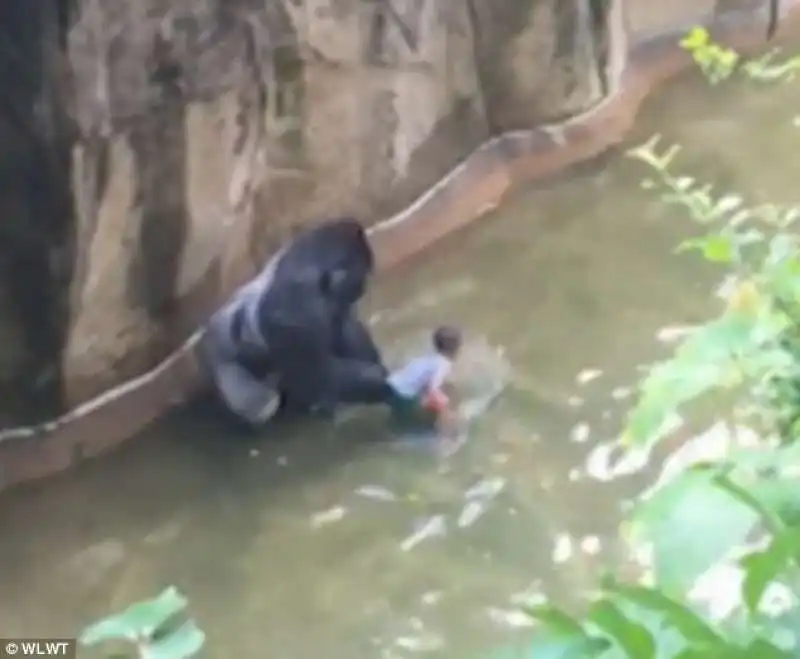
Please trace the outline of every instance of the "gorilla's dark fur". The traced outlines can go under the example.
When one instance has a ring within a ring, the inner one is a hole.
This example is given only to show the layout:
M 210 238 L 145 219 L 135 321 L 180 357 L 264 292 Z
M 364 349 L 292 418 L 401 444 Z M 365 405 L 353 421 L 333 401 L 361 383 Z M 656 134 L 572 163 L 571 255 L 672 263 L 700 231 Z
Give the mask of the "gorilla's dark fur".
M 357 317 L 356 306 L 364 294 L 374 266 L 374 257 L 362 226 L 351 217 L 326 222 L 299 235 L 271 260 L 257 277 L 241 288 L 212 319 L 204 338 L 204 351 L 219 394 L 230 411 L 251 424 L 263 423 L 274 415 L 278 398 L 282 407 L 301 412 L 316 410 L 330 413 L 339 403 L 379 403 L 391 395 L 386 380 L 387 372 L 369 332 Z

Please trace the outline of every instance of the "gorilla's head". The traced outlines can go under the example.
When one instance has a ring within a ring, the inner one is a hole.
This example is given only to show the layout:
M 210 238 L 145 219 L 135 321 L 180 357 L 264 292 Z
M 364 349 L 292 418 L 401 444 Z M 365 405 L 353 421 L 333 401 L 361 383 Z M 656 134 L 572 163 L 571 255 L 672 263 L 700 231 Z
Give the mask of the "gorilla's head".
M 341 266 L 323 273 L 322 289 L 325 294 L 344 306 L 348 307 L 354 305 L 365 293 L 369 273 L 360 271 L 352 266 Z
M 347 217 L 330 221 L 316 228 L 315 232 L 319 240 L 330 246 L 329 258 L 325 264 L 322 276 L 322 288 L 325 293 L 343 305 L 350 306 L 354 304 L 365 294 L 368 280 L 374 268 L 374 256 L 363 226 L 355 218 Z

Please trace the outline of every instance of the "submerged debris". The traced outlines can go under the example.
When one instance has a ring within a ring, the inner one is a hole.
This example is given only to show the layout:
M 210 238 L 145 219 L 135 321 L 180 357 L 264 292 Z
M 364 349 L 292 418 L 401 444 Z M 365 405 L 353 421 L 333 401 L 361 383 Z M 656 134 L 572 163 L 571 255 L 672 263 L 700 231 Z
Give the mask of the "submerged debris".
M 464 494 L 466 502 L 461 511 L 457 520 L 457 527 L 464 528 L 471 526 L 487 511 L 489 504 L 506 486 L 506 480 L 501 477 L 493 477 L 481 480 L 468 489 Z
M 486 498 L 492 498 L 501 492 L 505 487 L 506 483 L 506 479 L 499 477 L 485 478 L 468 489 L 464 494 L 465 499 Z
M 387 488 L 377 485 L 364 485 L 355 490 L 356 495 L 369 499 L 377 501 L 390 502 L 399 500 L 397 496 Z
M 428 634 L 400 636 L 395 639 L 394 643 L 396 647 L 413 652 L 432 652 L 441 649 L 444 645 L 444 641 L 441 636 L 430 633 L 426 633 Z
M 510 599 L 511 604 L 518 607 L 539 605 L 544 603 L 548 600 L 542 590 L 542 585 L 540 581 L 536 580 L 525 589 L 523 591 L 513 594 Z
M 460 528 L 465 528 L 470 526 L 476 522 L 486 511 L 488 506 L 488 500 L 482 500 L 472 499 L 465 505 L 460 514 L 457 521 L 457 526 Z
M 556 537 L 552 554 L 552 560 L 557 564 L 564 563 L 570 559 L 573 553 L 573 546 L 572 539 L 567 533 L 561 533 Z
M 510 629 L 516 629 L 525 628 L 533 626 L 533 619 L 528 615 L 519 609 L 505 609 L 489 607 L 486 612 L 491 621 L 500 626 Z
M 585 443 L 589 439 L 590 433 L 590 426 L 586 423 L 580 423 L 574 426 L 570 434 L 570 441 L 577 443 Z
M 614 400 L 624 400 L 630 397 L 632 393 L 631 389 L 627 387 L 617 387 L 612 391 L 611 395 Z
M 586 462 L 586 472 L 588 476 L 602 482 L 607 482 L 619 477 L 632 475 L 647 466 L 650 458 L 650 451 L 646 449 L 635 449 L 623 450 L 616 441 L 611 441 L 597 446 L 588 454 Z
M 317 513 L 312 516 L 311 521 L 312 527 L 316 528 L 339 521 L 344 517 L 347 511 L 345 507 L 338 505 L 328 509 Z
M 583 552 L 588 555 L 597 555 L 601 549 L 601 542 L 599 537 L 595 535 L 590 535 L 583 538 L 580 543 L 580 547 Z
M 425 522 L 420 524 L 417 529 L 403 540 L 400 546 L 402 551 L 407 552 L 413 549 L 425 540 L 432 537 L 443 536 L 446 531 L 446 524 L 444 515 L 436 515 L 429 518 Z
M 658 340 L 664 343 L 668 343 L 677 341 L 686 337 L 693 332 L 696 328 L 692 326 L 682 325 L 676 326 L 669 326 L 662 328 L 657 332 L 656 336 Z
M 428 591 L 422 595 L 421 600 L 422 604 L 427 606 L 431 606 L 437 604 L 442 598 L 444 593 L 441 591 Z
M 602 375 L 602 371 L 597 369 L 586 369 L 577 374 L 576 380 L 579 384 L 584 385 L 598 378 Z

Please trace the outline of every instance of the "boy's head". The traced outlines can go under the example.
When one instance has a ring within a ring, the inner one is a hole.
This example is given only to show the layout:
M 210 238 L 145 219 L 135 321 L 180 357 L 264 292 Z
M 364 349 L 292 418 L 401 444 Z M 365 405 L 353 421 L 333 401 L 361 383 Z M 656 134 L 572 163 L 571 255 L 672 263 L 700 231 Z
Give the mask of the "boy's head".
M 462 343 L 462 338 L 461 331 L 457 328 L 450 326 L 440 326 L 433 332 L 433 344 L 436 351 L 440 354 L 451 359 L 455 358 L 460 350 Z

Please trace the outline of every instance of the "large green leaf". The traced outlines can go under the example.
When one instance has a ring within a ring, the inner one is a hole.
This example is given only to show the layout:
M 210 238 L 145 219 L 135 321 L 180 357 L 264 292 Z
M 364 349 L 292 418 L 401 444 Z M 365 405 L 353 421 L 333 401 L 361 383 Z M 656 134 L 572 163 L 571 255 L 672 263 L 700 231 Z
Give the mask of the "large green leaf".
M 750 346 L 756 319 L 750 315 L 739 313 L 727 313 L 697 329 L 678 349 L 677 356 L 682 361 L 705 363 L 716 363 L 720 360 L 724 361 L 745 350 Z
M 129 607 L 119 614 L 107 617 L 91 625 L 84 630 L 79 638 L 81 644 L 89 646 L 112 640 L 134 640 L 148 638 L 171 618 L 186 608 L 188 601 L 175 587 L 169 587 L 155 598 L 134 604 Z
M 141 659 L 187 659 L 196 655 L 205 644 L 205 635 L 196 625 L 194 621 L 189 620 L 181 626 L 163 637 L 146 645 L 142 650 L 140 655 Z
M 524 606 L 523 610 L 542 625 L 542 633 L 536 636 L 530 645 L 526 645 L 523 656 L 532 659 L 588 659 L 598 657 L 611 646 L 609 641 L 588 634 L 582 622 L 555 606 L 548 604 L 532 604 Z
M 739 385 L 744 374 L 737 358 L 751 349 L 757 326 L 754 318 L 746 314 L 730 313 L 697 329 L 679 348 L 674 358 L 656 365 L 642 383 L 640 399 L 628 416 L 624 436 L 625 443 L 629 445 L 650 445 L 663 437 L 668 418 L 677 412 L 680 406 L 716 389 L 727 388 Z
M 676 630 L 687 642 L 691 647 L 726 647 L 726 641 L 720 631 L 697 615 L 694 611 L 676 600 L 669 597 L 659 590 L 643 586 L 623 584 L 610 577 L 605 577 L 603 585 L 606 591 L 645 610 L 659 614 L 662 625 Z
M 521 607 L 524 612 L 532 618 L 542 624 L 544 628 L 553 633 L 563 636 L 585 636 L 586 634 L 584 626 L 581 622 L 564 611 L 553 605 L 547 604 L 526 604 Z
M 800 528 L 790 528 L 774 536 L 766 549 L 750 553 L 741 560 L 741 564 L 745 571 L 745 578 L 742 585 L 742 598 L 751 613 L 756 613 L 765 591 L 770 584 L 789 568 L 792 563 L 796 564 L 800 555 Z
M 788 525 L 800 525 L 800 480 L 796 478 L 773 476 L 760 478 L 749 486 L 749 493 L 765 507 L 780 517 L 783 522 Z
M 657 650 L 655 638 L 646 627 L 627 617 L 613 601 L 604 598 L 597 601 L 592 605 L 587 617 L 588 622 L 594 624 L 602 633 L 610 638 L 629 659 L 655 659 Z
M 777 510 L 766 497 L 760 496 L 758 490 L 754 488 L 752 482 L 747 486 L 741 485 L 731 477 L 732 468 L 726 466 L 722 469 L 717 465 L 699 465 L 693 468 L 696 472 L 705 470 L 710 477 L 713 484 L 745 506 L 749 507 L 772 532 L 783 531 L 784 525 Z
M 713 483 L 713 473 L 692 471 L 680 475 L 659 489 L 635 508 L 632 523 L 634 534 L 652 542 L 654 550 L 655 574 L 659 585 L 671 593 L 685 593 L 698 577 L 729 554 L 732 549 L 743 542 L 759 520 L 759 513 Z
M 789 650 L 782 649 L 770 641 L 763 639 L 756 639 L 746 647 L 741 649 L 737 654 L 728 655 L 736 659 L 796 659 L 797 655 Z
M 759 639 L 745 647 L 720 650 L 713 648 L 689 648 L 677 655 L 674 659 L 797 659 L 794 655 L 763 639 Z

